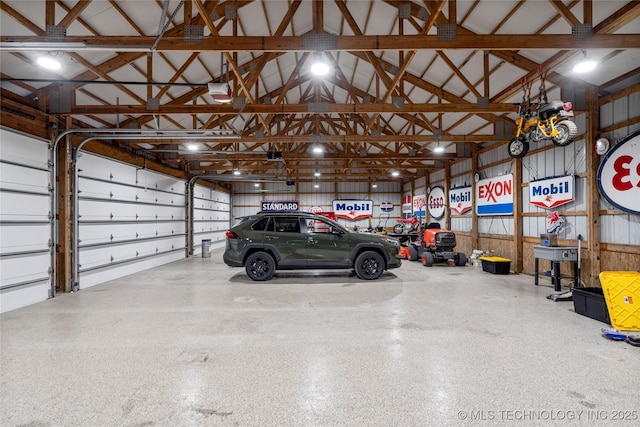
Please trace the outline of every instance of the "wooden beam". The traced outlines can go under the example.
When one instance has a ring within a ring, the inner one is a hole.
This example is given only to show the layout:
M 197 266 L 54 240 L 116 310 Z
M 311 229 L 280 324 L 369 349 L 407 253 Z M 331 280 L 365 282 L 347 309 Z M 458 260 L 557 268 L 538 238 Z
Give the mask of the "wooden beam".
M 91 2 L 91 0 L 79 0 L 67 14 L 58 24 L 66 29 L 77 19 L 84 10 Z
M 552 5 L 558 12 L 568 23 L 572 27 L 580 24 L 580 22 L 573 14 L 564 4 L 561 0 L 548 0 Z
M 482 107 L 475 103 L 464 102 L 447 104 L 447 103 L 438 104 L 434 103 L 421 104 L 417 103 L 405 103 L 401 108 L 389 103 L 357 104 L 340 104 L 326 102 L 327 113 L 337 114 L 410 113 L 479 113 L 502 112 L 514 112 L 515 108 L 513 103 L 499 103 L 491 104 L 487 107 Z M 230 104 L 192 105 L 188 104 L 178 105 L 172 103 L 160 105 L 157 110 L 148 110 L 146 105 L 72 105 L 71 114 L 152 114 L 156 115 L 177 114 L 238 114 L 237 110 Z M 259 104 L 248 104 L 242 109 L 242 113 L 265 114 L 308 114 L 318 112 L 310 109 L 309 103 L 293 104 Z
M 590 49 L 627 49 L 640 48 L 640 34 L 594 34 L 590 40 L 576 40 L 572 34 L 539 34 L 533 35 L 511 34 L 501 34 L 485 35 L 464 33 L 460 30 L 455 41 L 440 41 L 436 35 L 336 35 L 336 47 L 325 50 L 334 51 L 368 51 L 431 50 L 536 50 L 559 49 L 571 50 Z M 220 36 L 216 28 L 208 19 L 217 35 L 204 37 L 201 44 L 184 44 L 182 36 L 165 36 L 158 44 L 156 51 L 163 52 L 202 52 L 215 51 L 227 53 L 240 52 L 270 52 L 315 51 L 315 48 L 305 47 L 303 36 Z M 117 36 L 68 36 L 61 42 L 53 44 L 44 37 L 32 36 L 1 36 L 2 50 L 15 51 L 23 50 L 23 43 L 51 44 L 52 48 L 59 51 L 104 50 L 106 46 L 113 51 L 148 52 L 156 37 L 144 36 L 129 37 Z
M 598 156 L 593 149 L 586 150 L 587 160 L 587 193 L 589 197 L 587 209 L 588 234 L 587 238 L 588 246 L 589 267 L 587 271 L 582 270 L 589 273 L 589 277 L 582 277 L 588 286 L 595 286 L 599 283 L 600 263 L 600 194 L 597 183 L 599 160 Z M 588 92 L 587 106 L 589 110 L 587 116 L 586 146 L 590 146 L 595 141 L 599 134 L 599 126 L 600 122 L 597 90 L 594 88 Z

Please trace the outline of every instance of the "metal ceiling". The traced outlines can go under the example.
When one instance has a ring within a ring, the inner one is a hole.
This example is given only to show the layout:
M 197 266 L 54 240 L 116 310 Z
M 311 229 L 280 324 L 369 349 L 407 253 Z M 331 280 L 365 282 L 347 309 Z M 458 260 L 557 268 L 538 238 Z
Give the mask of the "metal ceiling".
M 477 0 L 393 1 L 348 0 L 192 1 L 49 1 L 2 1 L 0 21 L 0 63 L 2 97 L 21 97 L 25 103 L 62 118 L 72 117 L 75 127 L 122 128 L 155 130 L 217 130 L 233 136 L 199 140 L 199 152 L 188 151 L 184 137 L 173 140 L 148 138 L 115 140 L 114 145 L 129 146 L 151 157 L 192 174 L 232 178 L 232 171 L 239 168 L 245 176 L 275 176 L 314 180 L 312 172 L 321 168 L 324 179 L 386 179 L 391 169 L 399 169 L 405 177 L 427 169 L 442 167 L 442 161 L 470 154 L 467 144 L 486 144 L 507 139 L 522 95 L 523 78 L 537 86 L 543 72 L 550 99 L 560 98 L 560 89 L 570 86 L 581 92 L 595 87 L 601 95 L 640 85 L 640 1 Z M 229 81 L 234 101 L 226 105 L 214 102 L 206 83 Z M 600 62 L 597 70 L 578 77 L 571 68 L 585 53 Z M 309 72 L 312 61 L 323 58 L 331 67 L 329 75 L 318 79 Z M 46 71 L 35 63 L 43 54 L 55 57 L 63 66 L 57 71 Z M 282 160 L 266 161 L 266 151 L 281 151 Z M 325 151 L 321 157 L 312 153 L 313 145 L 321 145 Z M 442 155 L 431 151 L 439 143 L 447 148 Z

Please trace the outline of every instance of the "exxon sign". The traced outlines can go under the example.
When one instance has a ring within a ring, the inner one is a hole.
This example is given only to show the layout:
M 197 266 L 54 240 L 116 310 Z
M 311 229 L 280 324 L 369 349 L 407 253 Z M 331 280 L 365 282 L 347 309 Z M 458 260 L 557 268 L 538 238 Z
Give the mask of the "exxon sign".
M 479 215 L 513 215 L 513 174 L 508 174 L 478 181 L 476 188 L 476 213 Z
M 529 194 L 530 198 L 529 203 L 546 209 L 551 209 L 564 204 L 574 201 L 574 176 L 564 176 L 534 181 L 529 183 Z
M 333 209 L 337 218 L 342 218 L 352 220 L 354 220 L 371 217 L 373 214 L 373 200 L 333 200 Z

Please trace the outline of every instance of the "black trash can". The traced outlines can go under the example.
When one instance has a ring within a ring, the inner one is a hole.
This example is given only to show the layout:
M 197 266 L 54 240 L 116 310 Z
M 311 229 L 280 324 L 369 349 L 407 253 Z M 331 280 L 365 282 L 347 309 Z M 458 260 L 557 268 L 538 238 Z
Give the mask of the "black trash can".
M 209 239 L 205 239 L 203 240 L 202 241 L 202 258 L 207 258 L 211 257 L 210 248 L 211 244 L 211 240 Z

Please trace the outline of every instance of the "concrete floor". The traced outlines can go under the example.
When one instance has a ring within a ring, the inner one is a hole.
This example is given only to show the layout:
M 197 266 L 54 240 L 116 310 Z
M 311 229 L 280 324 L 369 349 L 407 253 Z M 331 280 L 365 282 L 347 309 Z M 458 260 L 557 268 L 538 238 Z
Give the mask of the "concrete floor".
M 497 276 L 482 272 L 480 268 L 437 265 L 431 268 L 408 262 L 370 283 L 344 272 L 286 272 L 265 283 L 250 282 L 243 270 L 223 266 L 221 251 L 215 251 L 210 258 L 192 258 L 1 315 L 1 426 L 197 426 L 220 425 L 259 426 L 428 426 L 502 424 L 507 421 L 530 425 L 614 425 L 616 419 L 625 418 L 621 425 L 640 425 L 640 348 L 604 339 L 599 332 L 604 323 L 573 313 L 572 302 L 552 302 L 544 297 L 554 292 L 547 281 L 535 288 L 531 275 Z

